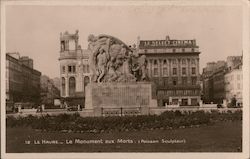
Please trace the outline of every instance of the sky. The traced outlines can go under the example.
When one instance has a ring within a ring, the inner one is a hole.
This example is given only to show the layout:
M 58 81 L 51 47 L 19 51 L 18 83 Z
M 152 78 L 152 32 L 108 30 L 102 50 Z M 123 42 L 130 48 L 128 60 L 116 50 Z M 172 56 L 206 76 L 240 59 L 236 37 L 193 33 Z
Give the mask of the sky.
M 239 6 L 171 6 L 113 6 L 42 6 L 20 5 L 11 5 L 6 7 L 6 52 L 18 52 L 23 56 L 28 56 L 34 60 L 34 68 L 40 71 L 43 75 L 47 75 L 52 78 L 60 76 L 59 61 L 58 62 L 60 46 L 60 32 L 68 31 L 70 33 L 74 33 L 77 28 L 79 31 L 79 43 L 83 49 L 87 49 L 87 38 L 89 34 L 106 34 L 114 36 L 120 39 L 129 45 L 136 43 L 139 35 L 141 40 L 159 40 L 164 39 L 168 35 L 170 39 L 183 40 L 196 39 L 196 42 L 199 47 L 201 52 L 200 57 L 200 71 L 209 62 L 221 60 L 226 60 L 226 56 L 237 56 L 242 55 L 242 8 Z

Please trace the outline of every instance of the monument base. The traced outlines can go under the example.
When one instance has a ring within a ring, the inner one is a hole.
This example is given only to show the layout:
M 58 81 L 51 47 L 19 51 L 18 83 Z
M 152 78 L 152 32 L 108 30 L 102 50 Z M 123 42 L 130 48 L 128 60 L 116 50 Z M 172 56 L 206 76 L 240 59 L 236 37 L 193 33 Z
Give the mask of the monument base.
M 145 82 L 137 82 L 133 83 L 91 83 L 86 86 L 85 99 L 85 109 L 90 109 L 94 111 L 95 116 L 112 115 L 119 115 L 148 114 L 149 107 L 157 107 L 157 103 L 152 98 L 152 88 L 151 83 Z

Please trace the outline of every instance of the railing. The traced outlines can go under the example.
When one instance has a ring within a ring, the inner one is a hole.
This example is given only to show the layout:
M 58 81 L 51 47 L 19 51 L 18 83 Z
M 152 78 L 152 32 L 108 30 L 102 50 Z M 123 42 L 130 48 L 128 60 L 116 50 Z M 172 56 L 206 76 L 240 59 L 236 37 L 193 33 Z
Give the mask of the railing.
M 141 115 L 141 107 L 132 107 L 126 108 L 122 107 L 118 108 L 103 108 L 102 106 L 101 111 L 101 115 L 104 116 L 126 116 L 137 115 Z

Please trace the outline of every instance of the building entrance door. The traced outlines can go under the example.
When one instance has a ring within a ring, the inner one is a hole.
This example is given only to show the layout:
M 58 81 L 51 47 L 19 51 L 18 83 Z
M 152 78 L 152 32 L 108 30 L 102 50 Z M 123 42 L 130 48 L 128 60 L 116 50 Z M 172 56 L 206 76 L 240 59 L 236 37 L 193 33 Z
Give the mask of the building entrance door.
M 182 99 L 181 105 L 183 106 L 187 106 L 188 104 L 188 99 Z

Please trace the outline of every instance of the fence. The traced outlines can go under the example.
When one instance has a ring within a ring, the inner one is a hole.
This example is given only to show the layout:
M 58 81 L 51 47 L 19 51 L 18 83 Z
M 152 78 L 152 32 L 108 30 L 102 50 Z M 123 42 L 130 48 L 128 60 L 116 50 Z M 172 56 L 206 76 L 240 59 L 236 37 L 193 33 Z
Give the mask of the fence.
M 127 108 L 122 107 L 118 108 L 103 108 L 102 106 L 101 111 L 101 115 L 104 116 L 122 116 L 137 115 L 141 115 L 141 107 L 127 107 L 129 108 L 125 107 Z

